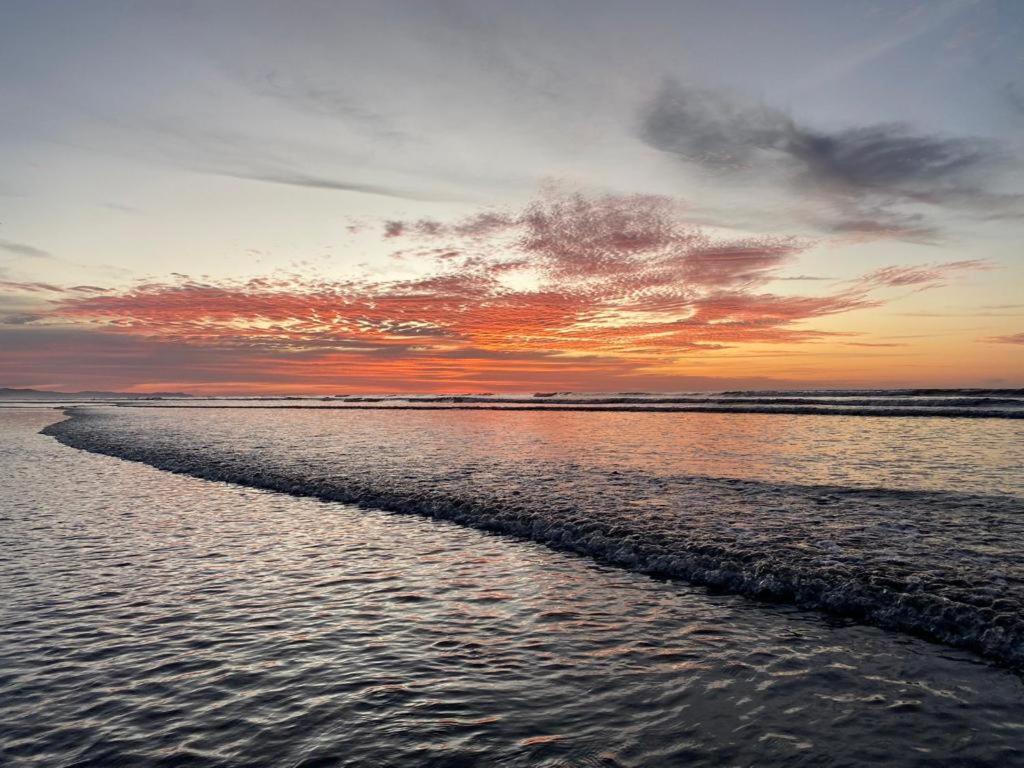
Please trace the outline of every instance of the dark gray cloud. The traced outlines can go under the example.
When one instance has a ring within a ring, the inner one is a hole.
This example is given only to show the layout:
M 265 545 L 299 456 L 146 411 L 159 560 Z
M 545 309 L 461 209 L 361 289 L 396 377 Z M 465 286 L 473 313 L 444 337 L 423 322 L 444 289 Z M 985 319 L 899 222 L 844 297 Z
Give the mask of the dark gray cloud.
M 45 259 L 52 258 L 52 254 L 42 249 L 23 243 L 0 239 L 0 249 L 19 256 Z
M 747 171 L 772 162 L 787 163 L 797 175 L 794 181 L 821 185 L 850 194 L 877 192 L 906 196 L 936 194 L 935 187 L 961 190 L 973 177 L 987 175 L 1004 156 L 995 143 L 979 138 L 948 138 L 914 134 L 907 126 L 895 123 L 853 128 L 831 133 L 813 130 L 801 125 L 781 111 L 765 106 L 751 106 L 722 94 L 686 87 L 672 80 L 665 83 L 643 117 L 642 136 L 651 146 L 713 169 Z
M 894 124 L 844 130 L 831 135 L 809 131 L 795 125 L 782 149 L 801 167 L 803 179 L 855 194 L 877 192 L 927 200 L 946 191 L 961 191 L 978 176 L 987 175 L 1004 156 L 994 144 L 983 139 L 965 138 L 944 138 L 916 135 L 904 126 Z
M 769 108 L 745 105 L 722 94 L 707 90 L 687 87 L 673 80 L 666 80 L 643 116 L 641 138 L 654 148 L 677 155 L 689 161 L 718 170 L 740 170 L 751 167 L 758 151 L 776 150 L 784 152 L 795 132 L 795 124 L 782 113 Z
M 907 210 L 907 206 L 941 206 L 991 217 L 993 203 L 1007 215 L 1021 207 L 1020 195 L 998 195 L 989 190 L 996 173 L 1010 159 L 1001 146 L 983 138 L 923 135 L 897 122 L 826 132 L 804 126 L 782 111 L 763 105 L 750 104 L 725 94 L 689 87 L 667 80 L 643 113 L 640 134 L 646 144 L 704 169 L 721 174 L 781 179 L 794 193 L 820 198 L 823 194 L 833 204 L 833 213 L 814 222 L 822 229 L 839 233 L 884 234 L 919 241 L 933 241 L 937 231 L 919 211 Z

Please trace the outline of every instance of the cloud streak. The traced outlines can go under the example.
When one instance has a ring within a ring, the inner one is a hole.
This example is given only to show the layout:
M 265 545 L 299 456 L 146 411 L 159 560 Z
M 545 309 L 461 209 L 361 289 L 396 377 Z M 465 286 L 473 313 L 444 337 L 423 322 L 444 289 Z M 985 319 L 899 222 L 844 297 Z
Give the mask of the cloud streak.
M 220 171 L 220 175 L 241 179 L 306 188 L 359 193 L 415 201 L 436 201 L 443 198 L 439 196 L 396 187 L 336 179 L 306 174 L 291 170 L 277 172 L 254 170 Z
M 985 339 L 987 341 L 996 343 L 1018 345 L 1024 345 L 1024 332 L 1018 333 L 992 337 Z
M 946 263 L 914 266 L 892 266 L 878 269 L 860 278 L 859 283 L 871 287 L 912 287 L 919 291 L 941 286 L 946 284 L 957 276 L 976 271 L 986 271 L 996 268 L 992 263 L 982 260 L 961 260 Z
M 16 256 L 37 259 L 48 259 L 53 258 L 52 254 L 44 250 L 28 244 L 8 240 L 0 239 L 0 249 Z

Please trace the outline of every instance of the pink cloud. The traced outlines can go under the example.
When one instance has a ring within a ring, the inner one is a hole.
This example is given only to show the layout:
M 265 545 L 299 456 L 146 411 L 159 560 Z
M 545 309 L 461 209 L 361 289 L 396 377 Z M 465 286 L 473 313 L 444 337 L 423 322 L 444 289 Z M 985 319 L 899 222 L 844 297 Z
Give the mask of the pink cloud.
M 631 381 L 684 355 L 747 344 L 791 346 L 845 335 L 811 327 L 815 319 L 879 305 L 867 292 L 877 286 L 930 285 L 953 273 L 987 267 L 983 262 L 969 261 L 922 267 L 893 267 L 876 271 L 851 287 L 819 296 L 777 295 L 765 289 L 808 245 L 788 238 L 755 237 L 721 242 L 686 222 L 677 203 L 662 197 L 549 195 L 516 212 L 491 212 L 455 222 L 386 222 L 385 235 L 410 241 L 404 257 L 425 260 L 434 272 L 409 280 L 316 280 L 293 276 L 265 276 L 246 281 L 196 281 L 184 276 L 119 291 L 28 284 L 22 290 L 52 294 L 45 322 L 94 333 L 96 338 L 132 337 L 155 350 L 218 350 L 235 365 L 229 379 L 237 381 L 248 364 L 250 376 L 265 379 L 289 368 L 299 382 L 341 376 L 364 383 L 407 379 L 420 387 L 460 382 L 492 388 L 560 384 L 596 388 L 599 382 Z
M 984 341 L 1005 344 L 1024 345 L 1024 332 L 1011 334 L 986 338 Z
M 878 269 L 860 278 L 865 285 L 875 287 L 916 287 L 919 291 L 943 285 L 954 276 L 968 272 L 990 270 L 995 267 L 992 263 L 982 260 L 963 260 L 945 263 L 916 266 L 892 266 Z

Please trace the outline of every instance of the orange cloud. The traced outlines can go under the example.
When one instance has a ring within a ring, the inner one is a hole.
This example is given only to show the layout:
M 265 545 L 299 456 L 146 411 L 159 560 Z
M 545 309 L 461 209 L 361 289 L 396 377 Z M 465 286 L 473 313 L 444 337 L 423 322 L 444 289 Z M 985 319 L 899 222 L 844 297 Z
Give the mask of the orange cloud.
M 516 389 L 552 384 L 593 389 L 663 371 L 682 356 L 744 344 L 798 344 L 838 335 L 807 326 L 814 319 L 877 305 L 867 291 L 881 285 L 931 285 L 955 271 L 984 267 L 980 262 L 881 269 L 850 287 L 822 296 L 776 295 L 765 289 L 807 246 L 793 239 L 765 237 L 722 242 L 685 223 L 675 202 L 658 196 L 548 196 L 517 212 L 491 212 L 453 223 L 388 221 L 383 237 L 410 243 L 402 258 L 421 260 L 433 270 L 425 277 L 405 280 L 258 278 L 243 282 L 198 282 L 181 276 L 173 281 L 142 284 L 126 291 L 78 290 L 33 283 L 27 291 L 59 292 L 44 320 L 110 336 L 131 337 L 188 358 L 187 349 L 217 350 L 231 370 L 219 370 L 220 381 L 302 382 L 308 390 L 337 389 L 341 380 L 351 389 L 409 388 L 435 390 L 463 386 Z M 217 356 L 204 355 L 204 366 Z

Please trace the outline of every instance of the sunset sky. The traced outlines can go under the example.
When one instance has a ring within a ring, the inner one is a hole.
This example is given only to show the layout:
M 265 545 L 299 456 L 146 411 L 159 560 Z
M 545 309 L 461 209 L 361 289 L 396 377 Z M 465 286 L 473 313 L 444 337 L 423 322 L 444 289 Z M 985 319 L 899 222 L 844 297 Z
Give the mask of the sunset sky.
M 787 387 L 1024 386 L 1024 3 L 977 0 L 800 2 L 120 2 L 39 3 L 1 0 L 0 28 L 0 386 L 212 393 L 281 393 L 689 390 Z

